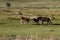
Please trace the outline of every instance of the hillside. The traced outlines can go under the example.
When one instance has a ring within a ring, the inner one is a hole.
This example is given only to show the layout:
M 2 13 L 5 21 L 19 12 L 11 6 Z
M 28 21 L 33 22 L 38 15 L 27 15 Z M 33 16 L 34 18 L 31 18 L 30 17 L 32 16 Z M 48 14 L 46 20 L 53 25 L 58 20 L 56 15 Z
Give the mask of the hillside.
M 16 2 L 14 1 L 21 2 L 34 2 L 45 1 L 60 1 L 60 0 L 0 0 L 0 2 L 3 1 L 3 2 L 8 1 L 9 1 Z
M 60 8 L 60 0 L 9 0 L 11 4 L 11 7 L 30 7 L 34 8 L 32 7 L 37 8 L 51 8 L 49 7 L 56 8 Z M 6 0 L 0 0 L 0 7 L 6 7 L 6 4 L 4 4 L 8 1 Z M 1 1 L 2 1 L 2 2 L 1 3 Z

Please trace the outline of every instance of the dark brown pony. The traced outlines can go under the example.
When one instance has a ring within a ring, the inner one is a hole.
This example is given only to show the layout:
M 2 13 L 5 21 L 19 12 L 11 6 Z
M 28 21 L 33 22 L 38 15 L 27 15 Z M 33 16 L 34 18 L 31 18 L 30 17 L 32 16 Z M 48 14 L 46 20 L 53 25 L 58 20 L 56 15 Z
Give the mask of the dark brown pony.
M 45 21 L 46 22 L 48 23 L 46 24 L 52 24 L 51 19 L 48 17 L 38 17 L 37 19 L 41 21 L 43 25 Z

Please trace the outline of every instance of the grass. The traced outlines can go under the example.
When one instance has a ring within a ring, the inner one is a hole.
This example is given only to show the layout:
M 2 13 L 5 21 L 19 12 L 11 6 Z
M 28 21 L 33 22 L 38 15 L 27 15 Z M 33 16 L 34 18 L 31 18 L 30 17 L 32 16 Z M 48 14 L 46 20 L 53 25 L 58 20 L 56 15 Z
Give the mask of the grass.
M 17 1 L 17 2 L 35 2 L 35 1 L 60 1 L 60 0 L 9 0 L 13 2 Z M 4 1 L 4 0 L 0 0 L 0 1 Z M 5 1 L 6 1 L 6 0 Z
M 56 20 L 52 20 L 52 21 L 54 25 L 32 25 L 33 23 L 31 22 L 31 24 L 20 24 L 20 20 L 17 18 L 17 16 L 20 16 L 16 14 L 16 15 L 15 14 L 11 14 L 11 15 L 1 9 L 2 10 L 2 13 L 0 14 L 0 33 L 7 33 L 7 34 L 27 34 L 28 33 L 29 34 L 30 33 L 30 34 L 38 33 L 38 34 L 42 34 L 43 35 L 43 34 L 47 34 L 52 32 L 52 34 L 55 34 L 55 35 L 60 35 L 60 32 L 59 31 L 60 31 L 60 21 L 59 21 L 60 19 L 59 18 L 60 18 L 60 16 L 58 16 L 59 15 L 59 10 L 55 10 L 58 11 L 58 13 L 56 13 L 56 15 L 54 13 L 53 16 L 55 16 L 56 17 Z M 40 15 L 42 13 L 44 14 L 45 12 L 49 12 L 44 15 L 48 15 L 50 18 L 52 13 L 50 11 L 44 11 L 45 9 L 42 10 L 42 9 L 39 9 L 37 10 L 37 9 L 30 9 L 30 10 L 25 9 L 25 10 L 23 9 L 21 10 L 21 13 L 23 11 L 23 13 L 26 13 L 26 15 L 30 14 L 29 12 L 31 12 L 32 11 L 32 13 L 35 15 L 36 14 L 37 15 L 36 13 L 38 12 Z M 39 13 L 39 11 L 38 10 L 40 10 L 41 13 Z M 44 11 L 44 13 L 42 11 Z M 30 10 L 32 10 L 30 11 Z M 35 11 L 37 11 L 35 12 Z M 49 15 L 48 14 L 49 13 Z M 13 17 L 11 18 L 11 17 Z M 47 9 L 46 9 L 47 10 Z M 6 13 L 6 14 L 5 13 Z M 16 18 L 16 19 L 15 19 Z
M 44 35 L 43 34 L 53 33 L 55 35 L 60 35 L 60 31 L 59 33 L 60 29 L 60 25 L 38 25 L 26 24 L 20 24 L 20 21 L 18 20 L 0 20 L 0 33 L 15 34 L 28 34 L 26 33 L 31 34 L 35 34 L 36 33 Z M 49 31 L 52 30 L 54 31 Z
M 23 1 L 25 0 L 21 0 L 19 1 L 9 2 L 11 3 L 11 7 L 31 7 L 35 8 L 33 7 L 38 8 L 58 8 L 59 10 L 60 6 L 60 1 L 58 0 L 27 0 Z M 0 7 L 7 7 L 6 4 L 6 2 L 0 2 Z M 22 1 L 22 2 L 21 3 L 21 1 Z
M 46 39 L 50 39 L 50 38 L 53 39 L 53 38 L 56 39 L 56 36 L 57 36 L 57 38 L 60 38 L 60 17 L 59 14 L 60 13 L 59 10 L 57 10 L 53 12 L 56 12 L 55 14 L 52 15 L 57 18 L 56 19 L 52 19 L 53 24 L 52 25 L 33 25 L 33 22 L 31 21 L 31 23 L 30 24 L 21 24 L 19 19 L 18 19 L 17 16 L 20 16 L 16 14 L 9 14 L 7 12 L 3 11 L 1 8 L 2 12 L 0 13 L 0 38 L 3 38 L 3 40 L 5 40 L 4 38 L 5 37 L 5 38 L 8 38 L 8 40 L 9 40 L 9 37 L 12 40 L 16 38 L 16 40 L 18 39 L 18 37 L 21 37 L 22 36 L 23 38 L 20 38 L 25 40 L 24 38 L 27 38 L 27 39 L 30 38 L 31 39 L 32 36 L 32 40 L 37 40 L 39 37 L 41 40 L 45 39 L 46 40 Z M 31 14 L 33 13 L 33 15 L 35 15 L 36 16 L 37 14 L 36 14 L 38 12 L 38 13 L 43 15 L 44 14 L 45 16 L 48 15 L 48 17 L 51 17 L 52 12 L 50 12 L 50 10 L 49 11 L 45 11 L 45 10 L 47 10 L 47 9 L 43 9 L 43 10 L 42 9 L 39 9 L 37 10 L 37 9 L 30 9 L 30 10 L 25 9 L 25 10 L 23 9 L 20 11 L 27 14 L 26 15 L 30 14 L 29 12 L 33 12 Z M 41 13 L 39 13 L 39 11 L 41 12 Z M 51 11 L 53 11 L 52 9 Z M 30 10 L 32 10 L 30 11 Z M 38 11 L 38 10 L 40 10 Z M 17 37 L 17 36 L 19 36 Z M 53 36 L 51 37 L 51 36 Z M 38 37 L 36 38 L 36 37 Z M 14 11 L 14 10 L 13 10 Z M 15 11 L 16 12 L 16 11 Z M 44 12 L 43 12 L 44 11 Z M 46 13 L 45 13 L 46 12 Z M 42 13 L 43 13 L 43 14 Z M 44 14 L 45 13 L 45 14 Z M 49 14 L 48 13 L 49 13 Z M 41 38 L 42 38 L 42 39 Z M 46 38 L 46 39 L 45 38 Z M 2 40 L 2 39 L 1 40 Z M 7 39 L 6 40 L 7 40 Z
M 20 21 L 19 20 L 10 20 L 10 19 L 6 19 L 6 20 L 0 20 L 0 38 L 3 38 L 3 40 L 5 40 L 4 38 L 7 38 L 9 40 L 9 37 L 11 40 L 14 40 L 16 38 L 16 40 L 20 38 L 22 40 L 24 39 L 24 40 L 30 38 L 30 40 L 32 39 L 32 40 L 39 40 L 40 39 L 42 40 L 42 39 L 45 39 L 45 38 L 49 40 L 49 39 L 57 39 L 55 37 L 59 38 L 60 37 L 60 25 L 32 25 L 32 24 L 20 24 Z M 36 37 L 38 37 L 36 38 Z M 24 39 L 24 38 L 26 38 Z M 21 38 L 20 37 L 21 37 Z M 23 37 L 23 38 L 22 37 Z M 31 38 L 32 37 L 32 38 Z

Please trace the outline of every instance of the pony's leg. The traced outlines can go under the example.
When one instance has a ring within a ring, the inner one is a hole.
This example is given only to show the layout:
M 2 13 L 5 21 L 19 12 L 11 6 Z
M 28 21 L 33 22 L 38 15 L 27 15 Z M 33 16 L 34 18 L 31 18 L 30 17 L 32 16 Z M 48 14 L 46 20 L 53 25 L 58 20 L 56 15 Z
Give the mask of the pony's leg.
M 26 24 L 26 21 L 24 19 L 23 24 Z
M 28 24 L 30 24 L 30 21 L 27 21 Z
M 51 22 L 50 20 L 50 24 L 54 24 Z
M 27 23 L 23 20 L 21 20 L 21 24 L 25 24 Z
M 24 20 L 21 20 L 21 24 L 24 24 L 23 21 Z
M 30 22 L 27 20 L 25 20 L 25 24 L 28 23 Z
M 26 22 L 23 23 L 26 24 Z
M 35 24 L 38 24 L 38 22 L 35 22 Z
M 50 21 L 48 21 L 48 24 L 52 24 L 52 22 Z
M 29 23 L 29 20 L 27 20 L 26 23 Z
M 48 22 L 47 20 L 47 25 L 50 24 L 49 20 Z
M 34 22 L 34 24 L 37 24 L 37 22 Z
M 49 24 L 52 24 L 51 20 L 50 20 L 46 22 Z
M 43 24 L 44 24 L 42 20 L 41 22 Z
M 28 20 L 27 22 L 29 23 L 31 21 Z
M 48 22 L 49 26 L 51 24 L 49 20 Z
M 39 24 L 39 21 L 36 23 Z

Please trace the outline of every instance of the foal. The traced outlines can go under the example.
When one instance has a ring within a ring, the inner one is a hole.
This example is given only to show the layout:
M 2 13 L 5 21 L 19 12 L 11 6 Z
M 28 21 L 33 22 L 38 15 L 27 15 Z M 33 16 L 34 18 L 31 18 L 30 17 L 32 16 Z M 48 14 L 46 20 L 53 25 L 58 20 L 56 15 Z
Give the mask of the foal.
M 21 24 L 29 23 L 29 18 L 25 17 L 21 17 Z

